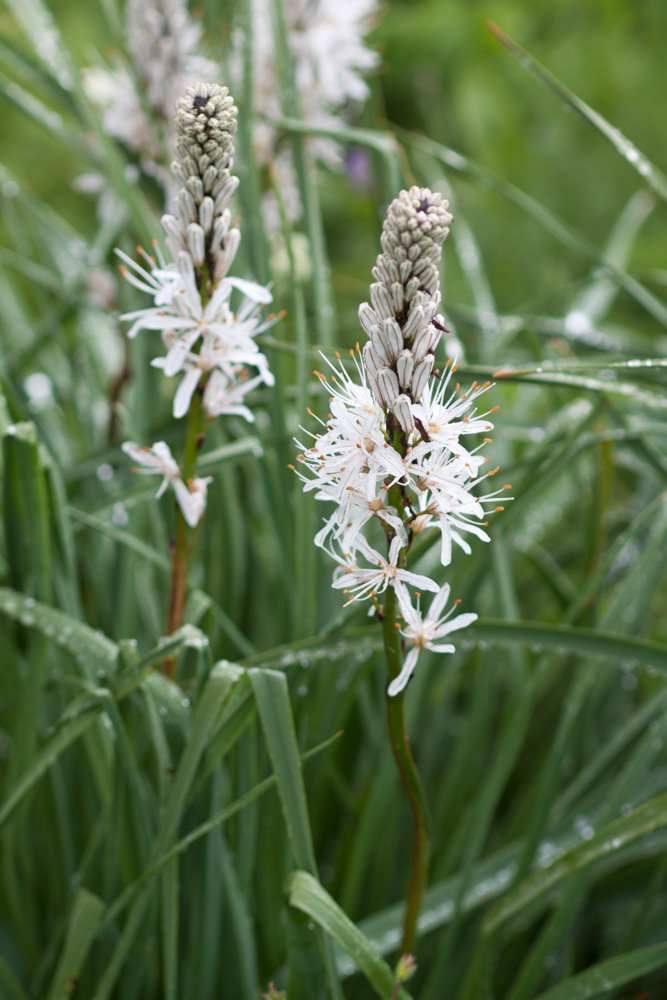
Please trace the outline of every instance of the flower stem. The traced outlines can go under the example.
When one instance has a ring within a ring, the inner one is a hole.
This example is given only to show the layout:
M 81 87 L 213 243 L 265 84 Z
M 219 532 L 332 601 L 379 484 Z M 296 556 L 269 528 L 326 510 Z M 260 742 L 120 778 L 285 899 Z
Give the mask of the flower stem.
M 187 593 L 187 578 L 188 560 L 192 545 L 192 533 L 178 505 L 176 511 L 176 531 L 172 554 L 172 569 L 166 633 L 171 634 L 182 625 L 185 601 Z M 202 415 L 202 396 L 200 392 L 195 392 L 187 417 L 186 436 L 181 471 L 185 484 L 195 473 L 197 453 L 201 444 L 203 430 Z M 174 668 L 174 660 L 165 660 L 162 669 L 167 676 L 173 676 Z
M 417 921 L 427 880 L 429 856 L 429 837 L 425 794 L 414 760 L 405 726 L 404 709 L 404 691 L 393 697 L 387 696 L 387 719 L 390 744 L 412 815 L 413 833 L 413 846 L 402 940 L 400 947 L 400 955 L 414 951 L 417 934 Z M 402 670 L 402 655 L 397 624 L 397 599 L 394 589 L 389 587 L 385 593 L 383 627 L 385 651 L 390 680 L 397 676 Z

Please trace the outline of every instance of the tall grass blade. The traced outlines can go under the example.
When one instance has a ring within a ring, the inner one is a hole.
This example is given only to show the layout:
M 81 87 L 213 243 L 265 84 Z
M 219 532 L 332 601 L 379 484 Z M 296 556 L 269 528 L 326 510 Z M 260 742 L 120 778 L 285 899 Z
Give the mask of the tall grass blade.
M 66 935 L 58 965 L 47 996 L 47 1000 L 62 1000 L 71 994 L 72 985 L 78 978 L 98 929 L 104 909 L 104 903 L 100 898 L 82 887 L 77 893 L 74 899 L 68 923 Z
M 585 971 L 569 977 L 558 985 L 540 994 L 534 1000 L 593 1000 L 600 997 L 607 997 L 609 993 L 645 975 L 663 967 L 667 964 L 667 944 L 663 943 L 623 954 L 599 963 Z
M 617 128 L 613 126 L 601 115 L 573 93 L 529 53 L 500 29 L 493 21 L 488 21 L 487 25 L 491 31 L 508 50 L 544 85 L 551 90 L 572 110 L 587 122 L 611 144 L 622 157 L 662 199 L 667 200 L 667 177 Z
M 337 944 L 363 973 L 377 995 L 386 1000 L 390 996 L 394 996 L 399 1000 L 409 1000 L 410 995 L 404 988 L 396 989 L 396 976 L 368 940 L 314 877 L 306 871 L 297 871 L 290 876 L 288 887 L 290 903 L 310 916 Z

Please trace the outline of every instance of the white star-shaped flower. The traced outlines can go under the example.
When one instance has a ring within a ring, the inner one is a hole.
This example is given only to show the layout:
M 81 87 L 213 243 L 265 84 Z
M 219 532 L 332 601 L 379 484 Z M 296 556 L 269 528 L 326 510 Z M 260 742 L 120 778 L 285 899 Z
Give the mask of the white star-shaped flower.
M 153 475 L 161 475 L 163 479 L 156 493 L 156 499 L 163 495 L 169 484 L 173 486 L 177 501 L 185 519 L 190 527 L 196 527 L 205 510 L 208 483 L 212 481 L 211 477 L 190 479 L 186 484 L 182 479 L 180 469 L 166 443 L 161 440 L 150 447 L 141 446 L 133 442 L 124 442 L 121 449 L 139 464 L 132 470 L 140 474 Z
M 360 537 L 357 541 L 354 553 L 345 555 L 341 558 L 332 549 L 328 550 L 339 565 L 335 572 L 332 586 L 343 591 L 348 597 L 347 605 L 357 600 L 368 598 L 384 591 L 390 584 L 395 587 L 399 584 L 409 584 L 419 590 L 438 591 L 438 584 L 428 577 L 397 567 L 398 559 L 403 543 L 402 537 L 396 536 L 391 543 L 387 560 Z M 361 555 L 367 562 L 373 564 L 369 567 L 359 566 L 356 555 Z
M 425 617 L 412 606 L 407 589 L 399 581 L 394 585 L 405 626 L 401 631 L 402 635 L 413 644 L 406 657 L 400 674 L 392 680 L 388 688 L 388 695 L 393 698 L 404 689 L 413 674 L 420 652 L 425 648 L 434 652 L 452 653 L 456 650 L 453 644 L 438 642 L 452 632 L 466 627 L 476 621 L 478 616 L 473 613 L 460 614 L 452 618 L 453 608 L 446 614 L 439 617 L 449 598 L 450 586 L 446 583 L 436 594 Z
M 132 283 L 153 295 L 154 303 L 152 307 L 123 314 L 120 319 L 133 322 L 127 336 L 132 338 L 142 329 L 159 331 L 171 338 L 171 344 L 162 367 L 166 376 L 174 375 L 182 369 L 193 347 L 201 337 L 209 336 L 226 344 L 239 338 L 249 339 L 260 331 L 260 323 L 254 314 L 257 307 L 271 302 L 271 294 L 267 288 L 254 282 L 228 275 L 219 281 L 208 301 L 203 305 L 197 284 L 193 261 L 189 254 L 182 252 L 178 255 L 176 267 L 143 269 L 136 265 L 132 274 L 128 271 L 126 275 Z M 227 303 L 234 289 L 240 291 L 244 299 L 240 308 L 234 314 Z

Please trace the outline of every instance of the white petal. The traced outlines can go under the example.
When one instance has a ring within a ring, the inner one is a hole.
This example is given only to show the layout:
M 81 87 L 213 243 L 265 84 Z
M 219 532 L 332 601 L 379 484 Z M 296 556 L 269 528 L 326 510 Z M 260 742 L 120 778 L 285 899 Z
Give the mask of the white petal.
M 441 563 L 443 566 L 447 566 L 451 563 L 452 557 L 452 543 L 451 530 L 445 519 L 440 519 L 441 539 Z
M 190 488 L 180 479 L 174 481 L 174 488 L 179 506 L 187 523 L 191 527 L 196 527 L 205 510 L 207 487 L 212 478 L 208 477 L 204 479 L 193 479 Z
M 394 697 L 404 690 L 414 671 L 417 661 L 419 653 L 419 649 L 415 646 L 407 655 L 402 669 L 400 674 L 392 680 L 387 690 L 388 697 Z
M 255 282 L 235 277 L 228 277 L 223 279 L 253 301 L 262 304 L 269 304 L 272 300 L 272 295 L 266 287 Z
M 182 369 L 190 349 L 198 338 L 200 330 L 194 329 L 179 337 L 168 351 L 163 369 L 166 376 L 172 376 Z
M 169 447 L 164 441 L 159 441 L 152 446 L 151 451 L 160 459 L 164 466 L 178 472 L 178 467 L 173 457 Z
M 173 416 L 178 419 L 182 418 L 189 410 L 192 397 L 201 376 L 201 371 L 194 367 L 185 373 L 179 385 L 174 397 L 173 406 Z
M 150 454 L 150 449 L 139 445 L 133 442 L 124 442 L 121 446 L 122 451 L 129 455 L 133 460 L 143 464 L 146 456 Z
M 421 618 L 412 606 L 408 589 L 400 580 L 394 580 L 392 583 L 393 588 L 396 593 L 403 618 L 408 622 L 415 617 Z
M 451 590 L 450 586 L 446 582 L 431 603 L 427 617 L 432 621 L 436 621 L 447 603 Z
M 436 592 L 440 589 L 438 584 L 430 578 L 425 576 L 413 573 L 406 570 L 398 570 L 399 578 L 404 581 L 412 585 L 415 589 L 422 590 L 427 590 L 431 592 Z
M 427 645 L 430 650 L 434 652 L 443 653 L 454 653 L 455 649 L 454 645 L 450 644 L 434 644 L 428 643 Z
M 465 613 L 457 616 L 437 628 L 438 637 L 442 637 L 454 631 L 467 627 L 477 620 L 478 616 L 474 613 Z

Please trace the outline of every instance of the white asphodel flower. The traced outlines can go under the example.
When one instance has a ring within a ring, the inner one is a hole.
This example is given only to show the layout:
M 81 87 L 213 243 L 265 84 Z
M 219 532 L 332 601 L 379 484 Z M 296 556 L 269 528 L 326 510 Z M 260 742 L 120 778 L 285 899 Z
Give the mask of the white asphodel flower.
M 227 413 L 237 413 L 252 423 L 254 416 L 242 403 L 243 398 L 259 384 L 273 386 L 275 379 L 269 368 L 267 360 L 256 345 L 254 338 L 274 324 L 279 317 L 274 315 L 261 322 L 255 314 L 258 307 L 251 299 L 247 299 L 238 312 L 234 314 L 224 302 L 220 308 L 216 334 L 209 332 L 203 336 L 199 353 L 182 350 L 183 341 L 174 330 L 163 331 L 163 340 L 168 349 L 167 356 L 154 359 L 152 365 L 170 375 L 174 362 L 168 361 L 177 347 L 179 367 L 177 373 L 183 376 L 174 398 L 173 415 L 177 418 L 183 417 L 189 409 L 193 395 L 202 378 L 209 374 L 204 391 L 204 408 L 209 416 L 214 417 Z M 257 376 L 250 377 L 248 366 L 257 368 Z
M 174 480 L 173 486 L 178 504 L 188 525 L 193 528 L 199 523 L 205 511 L 208 485 L 213 481 L 213 477 L 195 477 L 184 483 L 182 479 Z
M 461 443 L 460 438 L 464 436 L 486 434 L 493 430 L 493 424 L 489 421 L 487 413 L 477 414 L 473 403 L 491 387 L 490 381 L 479 385 L 475 380 L 466 392 L 450 388 L 451 379 L 457 368 L 456 362 L 447 366 L 447 373 L 441 379 L 433 392 L 428 384 L 420 402 L 412 405 L 412 416 L 419 421 L 431 441 L 447 449 L 462 460 L 471 469 L 471 475 L 476 475 L 484 459 L 476 453 L 486 442 L 469 452 Z M 495 413 L 497 408 L 493 407 L 487 412 Z
M 330 548 L 329 552 L 339 565 L 334 574 L 333 588 L 342 590 L 348 597 L 347 605 L 357 600 L 368 598 L 384 591 L 390 585 L 394 586 L 398 583 L 408 584 L 420 590 L 438 591 L 438 585 L 428 577 L 400 568 L 397 564 L 403 541 L 398 536 L 393 539 L 386 559 L 361 538 L 357 539 L 354 554 L 339 556 Z M 358 564 L 356 556 L 360 555 L 373 566 L 365 567 Z
M 174 296 L 182 284 L 182 279 L 177 269 L 172 265 L 165 262 L 157 244 L 155 247 L 156 257 L 151 256 L 141 246 L 136 249 L 146 263 L 146 268 L 118 249 L 114 252 L 123 262 L 119 267 L 122 277 L 139 290 L 152 296 L 155 308 L 160 309 L 171 305 Z M 140 326 L 131 332 L 130 336 L 135 336 Z
M 317 499 L 332 500 L 339 504 L 339 520 L 342 525 L 347 521 L 351 504 L 355 496 L 363 497 L 362 506 L 372 503 L 380 519 L 384 519 L 385 480 L 396 481 L 404 476 L 403 460 L 386 440 L 384 413 L 375 400 L 366 384 L 363 366 L 358 353 L 351 352 L 361 384 L 353 381 L 340 361 L 338 367 L 325 360 L 333 372 L 328 378 L 320 372 L 315 373 L 329 393 L 330 414 L 326 423 L 322 423 L 323 433 L 313 434 L 304 430 L 314 440 L 310 446 L 296 442 L 303 449 L 296 459 L 305 467 L 306 473 L 297 472 L 304 483 L 304 490 L 316 490 Z
M 135 265 L 132 283 L 148 291 L 151 284 L 155 287 L 150 291 L 154 298 L 154 306 L 122 315 L 121 319 L 133 322 L 127 334 L 132 338 L 142 329 L 159 331 L 166 335 L 174 334 L 163 366 L 166 376 L 174 375 L 183 368 L 190 352 L 200 338 L 208 335 L 225 343 L 230 337 L 245 340 L 251 345 L 251 338 L 265 328 L 255 314 L 258 306 L 268 304 L 272 298 L 268 288 L 255 282 L 227 275 L 220 281 L 206 304 L 202 304 L 191 257 L 183 251 L 178 256 L 177 269 L 155 267 L 149 272 Z M 229 307 L 229 300 L 235 288 L 245 297 L 242 305 L 234 314 Z M 258 349 L 252 344 L 251 352 L 256 353 Z M 254 363 L 250 358 L 237 359 Z
M 166 490 L 170 482 L 180 479 L 180 470 L 166 442 L 160 441 L 149 447 L 142 446 L 132 442 L 124 442 L 121 449 L 139 464 L 132 470 L 140 474 L 149 475 L 160 475 L 164 477 L 156 493 L 156 498 L 161 497 Z
M 339 508 L 326 522 L 323 528 L 316 535 L 314 541 L 317 546 L 324 547 L 327 537 L 331 534 L 339 540 L 344 551 L 350 551 L 355 548 L 357 540 L 365 525 L 376 517 L 391 529 L 405 544 L 406 535 L 403 523 L 395 508 L 386 504 L 387 490 L 383 487 L 375 497 L 369 498 L 359 490 L 349 486 Z
M 400 674 L 392 680 L 388 688 L 388 695 L 393 698 L 404 689 L 413 674 L 420 652 L 425 648 L 438 653 L 454 653 L 455 647 L 450 643 L 443 643 L 439 641 L 451 633 L 466 627 L 476 621 L 478 616 L 473 613 L 464 613 L 451 617 L 455 607 L 441 617 L 441 612 L 447 603 L 450 595 L 450 587 L 447 583 L 441 588 L 433 599 L 426 615 L 422 616 L 420 612 L 412 606 L 407 590 L 399 581 L 394 585 L 405 627 L 400 630 L 401 634 L 413 644 L 406 657 Z
M 186 521 L 191 527 L 195 527 L 204 513 L 206 501 L 207 486 L 212 481 L 211 477 L 190 479 L 186 484 L 182 479 L 180 469 L 166 443 L 161 440 L 150 447 L 141 446 L 133 442 L 124 442 L 121 449 L 137 463 L 133 470 L 140 474 L 163 476 L 162 482 L 155 495 L 157 499 L 163 495 L 170 483 L 173 487 L 177 501 Z
M 470 469 L 446 449 L 433 450 L 423 458 L 417 446 L 406 463 L 412 482 L 419 491 L 416 508 L 420 531 L 430 526 L 437 526 L 441 533 L 441 564 L 447 567 L 452 561 L 452 542 L 469 555 L 471 550 L 464 535 L 471 534 L 486 542 L 491 540 L 485 530 L 487 511 L 485 505 L 492 504 L 498 511 L 497 500 L 505 491 L 506 487 L 480 497 L 473 493 L 473 488 L 486 479 L 486 475 L 471 479 Z

